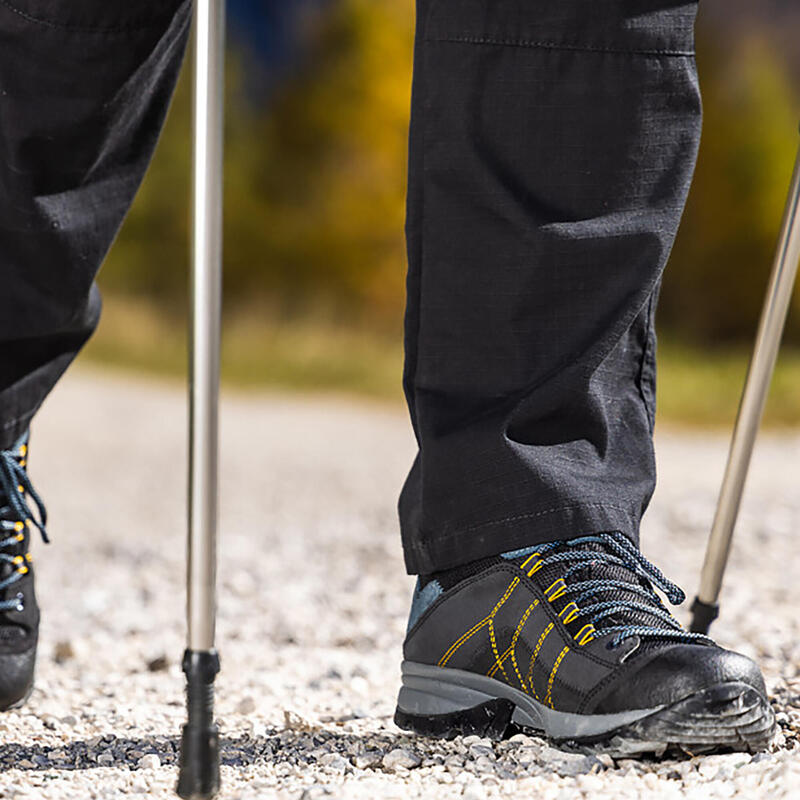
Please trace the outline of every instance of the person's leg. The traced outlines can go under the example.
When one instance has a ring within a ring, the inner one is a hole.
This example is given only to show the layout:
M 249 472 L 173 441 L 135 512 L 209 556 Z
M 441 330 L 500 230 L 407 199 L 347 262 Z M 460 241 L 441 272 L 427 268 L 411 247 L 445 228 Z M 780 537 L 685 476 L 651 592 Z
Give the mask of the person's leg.
M 499 739 L 525 727 L 562 741 L 603 742 L 628 754 L 678 749 L 696 753 L 725 748 L 755 751 L 768 747 L 776 729 L 762 676 L 754 662 L 684 629 L 666 610 L 654 587 L 678 604 L 685 596 L 638 551 L 638 523 L 653 490 L 654 348 L 652 321 L 658 287 L 687 193 L 699 142 L 700 104 L 692 48 L 696 2 L 655 0 L 420 0 L 411 144 L 406 389 L 420 451 L 401 495 L 400 512 L 408 570 L 421 573 L 411 608 L 395 721 L 401 728 L 438 737 L 472 733 Z
M 407 566 L 411 573 L 427 573 L 530 544 L 597 531 L 620 530 L 637 542 L 639 521 L 653 491 L 654 343 L 652 320 L 658 284 L 676 232 L 695 163 L 702 116 L 692 47 L 696 2 L 681 0 L 466 0 L 419 0 L 412 117 L 407 230 L 409 255 L 405 388 L 420 451 L 401 494 L 400 515 Z
M 44 509 L 27 475 L 27 430 L 35 411 L 95 328 L 101 307 L 93 280 L 142 179 L 163 122 L 185 48 L 190 17 L 191 0 L 134 0 L 128 3 L 88 0 L 54 3 L 43 0 L 12 0 L 0 3 L 0 331 L 0 711 L 22 703 L 32 689 L 39 621 L 29 549 L 30 537 L 37 526 L 46 539 Z
M 0 4 L 0 290 L 3 296 L 0 317 L 0 450 L 11 447 L 23 434 L 42 401 L 96 327 L 101 303 L 92 282 L 142 179 L 163 122 L 184 52 L 191 11 L 190 0 L 136 0 L 124 3 L 85 0 L 57 3 L 40 0 L 18 0 Z

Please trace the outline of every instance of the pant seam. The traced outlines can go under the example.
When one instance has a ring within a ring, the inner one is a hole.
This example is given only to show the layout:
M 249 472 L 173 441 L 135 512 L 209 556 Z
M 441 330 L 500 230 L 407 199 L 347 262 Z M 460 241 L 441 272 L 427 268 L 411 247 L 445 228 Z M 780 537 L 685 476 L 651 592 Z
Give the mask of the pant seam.
M 656 299 L 655 289 L 648 303 L 648 309 L 645 322 L 645 341 L 642 351 L 639 368 L 638 379 L 637 377 L 639 393 L 641 399 L 648 419 L 648 423 L 651 434 L 653 433 L 655 420 L 655 409 L 653 406 L 653 400 L 648 397 L 648 393 L 645 388 L 645 373 L 652 355 L 651 352 L 653 345 L 651 333 L 655 309 Z
M 447 534 L 431 535 L 427 531 L 422 531 L 422 535 L 426 537 L 426 543 L 413 542 L 413 549 L 422 552 L 427 550 L 427 543 L 446 541 L 463 536 L 476 530 L 492 527 L 519 520 L 536 518 L 554 513 L 584 508 L 606 508 L 621 512 L 633 519 L 630 509 L 607 503 L 595 502 L 588 502 L 554 507 L 538 511 L 514 515 L 462 528 L 455 532 Z
M 691 50 L 656 49 L 633 49 L 610 46 L 541 40 L 541 41 L 514 39 L 501 39 L 486 37 L 456 36 L 443 36 L 439 37 L 427 37 L 425 41 L 429 42 L 508 46 L 535 49 L 592 52 L 625 55 L 658 56 L 681 58 L 695 58 L 695 51 Z
M 171 15 L 166 13 L 162 16 L 125 25 L 105 27 L 99 26 L 92 26 L 70 25 L 32 15 L 13 5 L 7 0 L 0 0 L 0 6 L 29 22 L 51 28 L 68 32 L 94 34 L 122 34 L 139 32 L 147 30 L 163 21 Z M 171 13 L 175 13 L 181 4 L 177 4 Z

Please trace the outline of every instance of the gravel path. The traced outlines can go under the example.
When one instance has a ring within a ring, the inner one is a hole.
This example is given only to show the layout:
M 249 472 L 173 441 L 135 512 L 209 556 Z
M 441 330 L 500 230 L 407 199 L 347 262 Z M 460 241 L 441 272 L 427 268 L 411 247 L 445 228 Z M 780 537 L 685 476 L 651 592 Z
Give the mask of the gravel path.
M 729 755 L 674 761 L 637 762 L 552 750 L 538 739 L 520 736 L 497 746 L 474 737 L 447 743 L 413 740 L 391 724 L 411 581 L 402 570 L 394 502 L 414 447 L 405 414 L 366 404 L 269 394 L 229 395 L 224 403 L 219 638 L 224 668 L 218 683 L 218 711 L 223 734 L 224 798 L 466 798 L 620 798 L 797 797 L 800 793 L 800 763 L 796 738 L 800 725 L 800 555 L 794 536 L 800 525 L 800 434 L 771 435 L 760 442 L 716 634 L 720 641 L 760 659 L 785 733 L 776 752 L 756 757 Z M 86 370 L 73 372 L 50 401 L 34 428 L 31 475 L 49 504 L 53 545 L 35 547 L 44 617 L 37 688 L 26 708 L 0 716 L 0 798 L 115 798 L 137 793 L 168 799 L 175 782 L 176 735 L 183 720 L 183 679 L 178 663 L 183 645 L 183 603 L 185 415 L 183 387 L 106 377 Z M 660 435 L 660 489 L 644 529 L 645 552 L 693 593 L 727 446 L 721 437 L 665 431 Z

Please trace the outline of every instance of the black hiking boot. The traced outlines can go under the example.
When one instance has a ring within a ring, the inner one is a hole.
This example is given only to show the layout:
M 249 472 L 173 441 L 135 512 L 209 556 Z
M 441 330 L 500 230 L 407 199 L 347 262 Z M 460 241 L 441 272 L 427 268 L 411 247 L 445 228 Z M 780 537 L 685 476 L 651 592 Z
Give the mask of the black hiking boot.
M 411 610 L 395 722 L 402 729 L 437 737 L 473 734 L 499 739 L 521 731 L 539 732 L 554 741 L 601 745 L 612 751 L 631 755 L 679 750 L 695 754 L 723 750 L 759 751 L 767 748 L 775 733 L 775 720 L 758 666 L 745 656 L 718 647 L 707 637 L 685 631 L 668 611 L 652 587 L 659 587 L 675 605 L 685 596 L 620 533 L 610 533 L 539 545 L 419 579 Z
M 39 625 L 39 611 L 35 597 L 33 569 L 29 549 L 32 528 L 37 528 L 46 542 L 46 512 L 28 477 L 26 469 L 28 448 L 26 436 L 10 450 L 0 451 L 0 710 L 6 710 L 22 705 L 32 691 Z M 38 519 L 32 515 L 27 502 L 29 496 L 39 511 Z

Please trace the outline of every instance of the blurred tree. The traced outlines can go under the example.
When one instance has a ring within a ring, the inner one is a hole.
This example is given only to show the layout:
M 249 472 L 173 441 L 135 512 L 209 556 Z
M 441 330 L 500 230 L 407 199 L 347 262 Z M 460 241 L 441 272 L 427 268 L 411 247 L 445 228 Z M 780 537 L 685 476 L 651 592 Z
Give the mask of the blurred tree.
M 797 147 L 797 103 L 784 64 L 759 40 L 746 41 L 733 48 L 710 37 L 703 37 L 697 46 L 705 112 L 704 130 L 695 178 L 676 245 L 666 274 L 659 312 L 659 324 L 683 339 L 709 343 L 752 339 L 763 300 Z M 800 341 L 800 320 L 791 320 L 789 334 L 795 342 Z
M 263 302 L 287 315 L 323 307 L 333 316 L 364 319 L 396 330 L 402 315 L 404 279 L 403 226 L 408 115 L 413 32 L 412 0 L 341 0 L 305 19 L 303 57 L 273 90 L 269 108 L 256 107 L 241 78 L 246 67 L 235 54 L 229 59 L 225 191 L 225 288 L 228 309 Z M 102 276 L 104 288 L 161 299 L 171 306 L 185 296 L 190 97 L 187 70 L 180 84 L 156 157 Z
M 258 104 L 242 79 L 252 67 L 241 50 L 232 49 L 228 72 L 225 249 L 227 310 L 257 307 L 274 315 L 322 314 L 396 331 L 403 312 L 405 259 L 402 239 L 414 0 L 332 0 L 305 4 L 296 58 L 282 64 L 282 78 Z M 665 282 L 659 323 L 685 340 L 713 341 L 750 340 L 763 296 L 796 145 L 796 102 L 786 70 L 774 53 L 758 41 L 718 40 L 702 34 L 699 49 L 706 122 L 696 179 Z M 105 289 L 155 299 L 171 310 L 185 305 L 190 97 L 186 70 L 155 160 L 101 278 Z M 790 323 L 790 337 L 800 343 L 800 318 Z
M 274 93 L 271 113 L 230 130 L 228 142 L 233 163 L 249 163 L 246 170 L 236 169 L 228 186 L 228 235 L 237 244 L 225 261 L 232 293 L 250 290 L 255 257 L 264 269 L 262 285 L 295 308 L 306 303 L 308 298 L 327 301 L 350 314 L 365 315 L 375 321 L 400 315 L 404 283 L 403 222 L 413 13 L 408 0 L 344 0 L 316 18 L 316 25 L 306 30 L 314 45 L 298 71 Z M 239 114 L 246 114 L 246 103 L 239 103 Z

